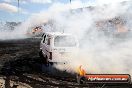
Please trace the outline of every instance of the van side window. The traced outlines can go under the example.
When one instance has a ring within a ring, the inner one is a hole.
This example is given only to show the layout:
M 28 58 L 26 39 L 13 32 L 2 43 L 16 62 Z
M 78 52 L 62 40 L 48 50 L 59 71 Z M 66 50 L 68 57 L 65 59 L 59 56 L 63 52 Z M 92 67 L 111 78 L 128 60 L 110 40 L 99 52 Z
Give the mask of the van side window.
M 43 43 L 45 43 L 46 37 L 46 35 L 44 35 Z

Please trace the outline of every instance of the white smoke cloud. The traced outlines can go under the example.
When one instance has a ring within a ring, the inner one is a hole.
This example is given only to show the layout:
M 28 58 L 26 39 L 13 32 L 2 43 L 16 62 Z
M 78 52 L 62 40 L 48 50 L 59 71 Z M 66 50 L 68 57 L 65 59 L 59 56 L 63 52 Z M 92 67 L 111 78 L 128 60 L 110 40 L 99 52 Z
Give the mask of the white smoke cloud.
M 46 11 L 35 14 L 30 17 L 26 22 L 22 24 L 19 28 L 21 30 L 20 32 L 24 34 L 28 29 L 30 27 L 44 23 L 48 23 L 49 22 L 45 27 L 45 31 L 62 31 L 63 28 L 66 32 L 71 33 L 77 36 L 79 40 L 80 46 L 79 56 L 73 56 L 76 54 L 73 54 L 72 59 L 70 58 L 65 60 L 70 61 L 70 62 L 68 66 L 56 65 L 55 67 L 59 69 L 64 70 L 67 68 L 69 72 L 75 72 L 77 68 L 79 65 L 83 65 L 84 69 L 89 73 L 127 73 L 132 74 L 132 70 L 131 69 L 132 65 L 131 55 L 132 57 L 131 51 L 132 53 L 132 40 L 130 37 L 126 37 L 123 35 L 125 37 L 113 37 L 113 35 L 110 36 L 101 31 L 100 32 L 96 26 L 96 22 L 100 21 L 105 20 L 113 19 L 117 17 L 121 17 L 126 23 L 126 25 L 131 31 L 131 25 L 132 21 L 131 12 L 130 7 L 131 9 L 131 2 L 123 3 L 117 3 L 119 0 L 118 1 L 114 0 L 115 1 L 105 0 L 99 0 L 94 4 L 97 6 L 86 9 L 82 9 L 82 11 L 78 10 L 74 12 L 68 11 L 73 5 L 73 8 L 79 8 L 83 6 L 83 5 L 80 1 L 75 3 L 76 5 L 70 4 L 55 3 Z M 109 21 L 107 26 L 104 24 L 105 29 L 109 29 L 110 31 L 114 30 L 115 26 L 110 26 L 113 24 L 109 24 Z M 53 25 L 51 26 L 49 20 L 50 21 L 51 21 Z M 131 36 L 132 35 L 128 33 L 128 35 L 130 35 Z M 99 3 L 103 3 L 104 4 L 99 4 Z
M 71 8 L 69 4 L 69 6 L 64 4 L 57 4 L 53 5 L 50 9 L 50 11 L 46 12 L 47 14 L 45 17 L 45 13 L 39 13 L 38 17 L 42 17 L 48 21 L 48 20 L 53 19 L 53 23 L 55 28 L 51 28 L 51 30 L 61 30 L 62 27 L 65 31 L 66 32 L 71 33 L 77 36 L 79 40 L 81 45 L 81 49 L 78 57 L 75 57 L 68 59 L 65 60 L 70 62 L 71 63 L 67 65 L 69 66 L 56 65 L 55 67 L 59 69 L 64 70 L 67 68 L 69 71 L 70 72 L 76 71 L 76 70 L 79 65 L 83 65 L 87 72 L 90 73 L 127 73 L 132 74 L 131 67 L 132 61 L 130 57 L 132 56 L 132 54 L 130 54 L 132 47 L 131 48 L 132 40 L 128 37 L 122 37 L 125 39 L 119 38 L 114 37 L 116 38 L 106 36 L 105 34 L 101 32 L 95 27 L 97 25 L 95 25 L 97 21 L 113 19 L 117 17 L 120 17 L 128 23 L 126 25 L 130 24 L 130 19 L 131 12 L 128 12 L 129 6 L 130 6 L 130 2 L 129 2 L 125 4 L 120 3 L 110 4 L 103 5 L 105 4 L 100 5 L 96 4 L 98 5 L 92 8 L 95 10 L 82 10 L 82 12 L 74 12 L 76 13 L 64 12 L 68 9 Z M 112 26 L 104 25 L 106 29 L 115 30 L 113 29 L 114 27 Z M 61 11 L 59 7 L 61 7 L 61 9 L 65 9 L 66 10 Z M 58 10 L 63 12 L 61 13 L 59 13 L 57 12 Z
M 129 0 L 113 0 L 115 1 L 111 0 L 96 0 L 96 4 L 102 5 L 105 4 L 113 4 L 125 1 L 131 1 Z

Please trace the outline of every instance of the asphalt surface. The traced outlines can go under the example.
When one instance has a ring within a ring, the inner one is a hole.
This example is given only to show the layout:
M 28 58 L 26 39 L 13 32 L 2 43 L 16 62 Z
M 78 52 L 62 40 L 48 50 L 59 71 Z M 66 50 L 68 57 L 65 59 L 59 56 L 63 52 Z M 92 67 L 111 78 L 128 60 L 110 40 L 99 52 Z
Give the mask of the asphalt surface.
M 107 85 L 103 87 L 101 86 L 103 85 L 89 85 L 87 84 L 83 85 L 79 85 L 77 82 L 76 84 L 76 79 L 74 74 L 67 74 L 69 73 L 59 71 L 53 67 L 50 68 L 54 69 L 57 73 L 53 73 L 49 72 L 49 67 L 48 70 L 46 70 L 42 72 L 42 65 L 43 61 L 39 56 L 38 51 L 39 53 L 39 47 L 40 39 L 38 38 L 27 38 L 29 39 L 12 40 L 0 41 L 0 75 L 16 82 L 20 82 L 25 83 L 29 85 L 33 88 L 70 88 L 82 88 L 80 87 L 89 88 L 132 88 L 131 86 L 123 85 Z M 58 75 L 55 75 L 56 74 Z

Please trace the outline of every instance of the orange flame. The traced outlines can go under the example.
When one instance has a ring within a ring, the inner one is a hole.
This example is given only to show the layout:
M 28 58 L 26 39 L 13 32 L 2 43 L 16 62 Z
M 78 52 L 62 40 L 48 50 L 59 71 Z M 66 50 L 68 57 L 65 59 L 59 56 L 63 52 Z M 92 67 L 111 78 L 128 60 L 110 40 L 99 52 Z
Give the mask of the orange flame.
M 32 33 L 35 34 L 37 32 L 42 32 L 42 29 L 39 27 L 35 27 L 37 28 L 32 29 Z
M 82 68 L 82 66 L 81 64 L 78 68 L 78 72 L 80 76 L 82 76 L 86 75 L 86 71 Z

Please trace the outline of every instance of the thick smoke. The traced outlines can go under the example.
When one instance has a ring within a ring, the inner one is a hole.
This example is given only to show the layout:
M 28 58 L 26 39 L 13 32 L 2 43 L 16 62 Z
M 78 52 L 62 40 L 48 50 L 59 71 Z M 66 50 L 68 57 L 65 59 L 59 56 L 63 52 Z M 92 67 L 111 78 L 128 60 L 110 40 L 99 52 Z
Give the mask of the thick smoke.
M 27 33 L 22 30 L 20 30 L 19 31 L 18 26 L 12 28 L 4 24 L 1 24 L 0 27 L 0 41 L 3 40 L 7 40 L 16 39 L 20 39 L 27 38 L 27 37 L 25 33 Z
M 86 8 L 80 9 L 76 9 L 84 7 L 83 3 L 79 2 L 75 3 L 78 5 L 73 5 L 73 8 L 72 6 L 73 2 L 72 4 L 65 4 L 57 3 L 50 7 L 47 11 L 43 11 L 39 13 L 33 15 L 24 23 L 20 26 L 19 25 L 18 29 L 22 30 L 19 32 L 23 34 L 27 32 L 28 28 L 38 25 L 43 24 L 44 31 L 63 31 L 67 33 L 71 33 L 75 35 L 78 39 L 80 44 L 79 49 L 78 55 L 74 54 L 73 53 L 72 58 L 66 59 L 67 62 L 71 62 L 67 65 L 55 65 L 55 67 L 61 70 L 66 70 L 69 72 L 76 72 L 78 66 L 83 65 L 83 68 L 89 73 L 127 73 L 132 74 L 132 69 L 131 71 L 132 63 L 131 56 L 132 56 L 131 52 L 132 52 L 131 26 L 132 20 L 131 22 L 132 17 L 131 14 L 132 14 L 131 10 L 132 6 L 131 5 L 132 1 L 123 1 L 119 2 L 119 0 L 109 1 L 111 0 L 96 0 L 98 1 L 94 3 L 94 6 L 89 6 Z M 122 29 L 123 28 L 127 29 L 128 32 L 118 33 L 118 28 Z
M 63 31 L 67 33 L 71 33 L 75 35 L 78 39 L 80 44 L 78 55 L 74 54 L 72 56 L 72 60 L 71 58 L 64 60 L 71 63 L 68 64 L 63 66 L 58 64 L 59 65 L 55 65 L 55 67 L 61 70 L 66 70 L 69 72 L 76 72 L 78 66 L 82 65 L 85 70 L 89 73 L 127 73 L 132 74 L 132 72 L 130 68 L 132 67 L 132 63 L 131 56 L 132 56 L 131 52 L 132 46 L 131 47 L 132 41 L 130 37 L 131 37 L 131 9 L 131 1 L 125 2 L 127 1 L 118 2 L 119 0 L 114 1 L 116 2 L 111 2 L 107 0 L 107 2 L 103 3 L 98 0 L 96 4 L 92 7 L 85 8 L 81 9 L 77 9 L 77 8 L 81 8 L 83 7 L 81 2 L 77 3 L 77 5 L 73 5 L 73 7 L 69 4 L 63 4 L 59 3 L 55 4 L 49 8 L 49 10 L 43 12 L 43 11 L 39 13 L 34 15 L 25 22 L 22 26 L 25 30 L 26 31 L 29 26 L 44 24 L 44 31 L 58 31 L 62 32 Z M 118 34 L 117 29 L 118 27 L 125 28 L 130 31 L 129 32 L 121 33 Z M 114 24 L 119 24 L 119 26 Z
M 74 53 L 72 58 L 66 59 L 67 62 L 70 62 L 70 64 L 64 66 L 60 65 L 55 65 L 56 68 L 63 70 L 67 70 L 70 72 L 75 72 L 77 69 L 79 65 L 83 65 L 83 68 L 89 73 L 127 73 L 132 74 L 132 72 L 130 68 L 132 67 L 132 63 L 131 56 L 132 56 L 131 52 L 132 46 L 131 47 L 132 41 L 130 37 L 131 37 L 131 14 L 130 7 L 131 9 L 130 3 L 132 2 L 127 2 L 123 1 L 125 2 L 111 3 L 99 4 L 93 7 L 86 8 L 82 9 L 78 9 L 71 11 L 64 11 L 58 14 L 56 14 L 52 15 L 52 24 L 52 28 L 51 30 L 63 31 L 63 30 L 68 33 L 71 33 L 77 36 L 79 40 L 80 46 L 79 52 L 79 56 L 75 56 L 75 54 Z M 118 27 L 120 27 L 119 29 L 125 28 L 128 32 L 118 32 Z M 102 25 L 102 26 L 99 25 L 103 24 Z

